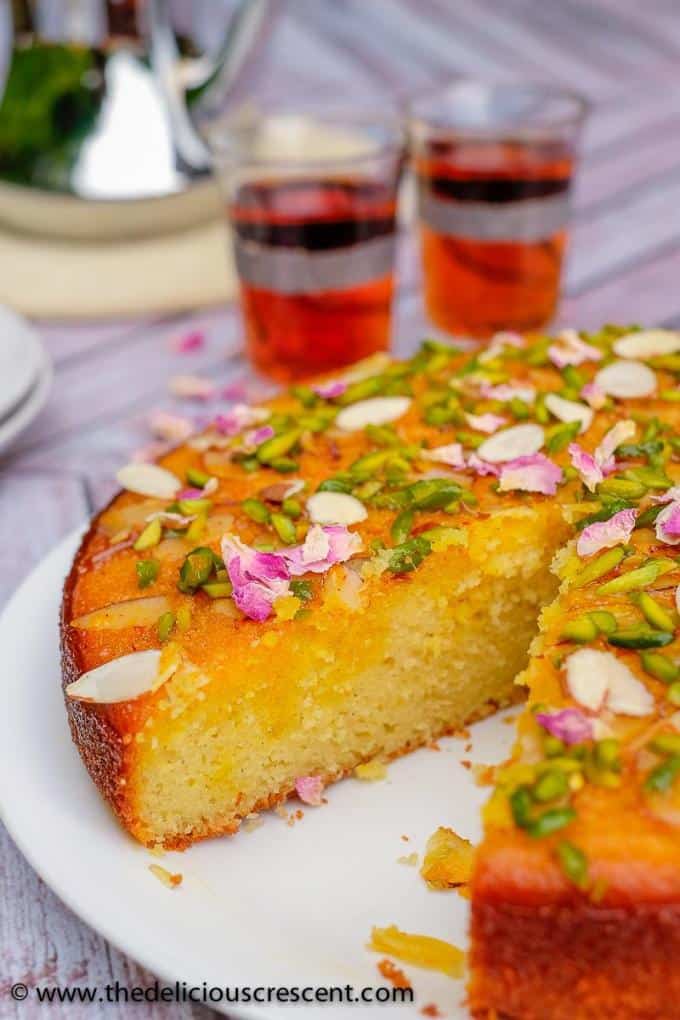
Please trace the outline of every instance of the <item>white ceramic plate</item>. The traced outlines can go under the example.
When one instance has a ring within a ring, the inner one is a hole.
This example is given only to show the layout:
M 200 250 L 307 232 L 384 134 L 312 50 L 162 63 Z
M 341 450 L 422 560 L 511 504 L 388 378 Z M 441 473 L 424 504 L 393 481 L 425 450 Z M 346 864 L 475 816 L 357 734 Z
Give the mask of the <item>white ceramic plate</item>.
M 25 399 L 36 382 L 45 358 L 43 347 L 36 331 L 25 319 L 6 306 L 0 305 L 0 420 L 4 418 L 11 412 Z
M 430 934 L 464 946 L 468 906 L 457 894 L 428 892 L 416 869 L 397 862 L 399 856 L 422 851 L 428 836 L 442 823 L 475 841 L 479 834 L 478 810 L 486 795 L 459 762 L 461 756 L 482 762 L 498 761 L 507 750 L 513 731 L 497 717 L 473 727 L 473 753 L 465 755 L 462 740 L 443 739 L 440 752 L 424 749 L 389 765 L 389 780 L 373 784 L 349 779 L 327 790 L 328 805 L 304 809 L 304 818 L 291 827 L 273 813 L 255 831 L 198 845 L 184 853 L 166 854 L 160 864 L 185 876 L 182 885 L 170 891 L 149 872 L 148 865 L 159 861 L 122 832 L 90 781 L 70 740 L 60 688 L 57 625 L 61 588 L 79 538 L 73 535 L 54 550 L 19 589 L 0 621 L 0 645 L 3 655 L 3 710 L 0 714 L 0 810 L 9 831 L 32 865 L 59 896 L 91 926 L 165 980 L 212 986 L 385 986 L 375 967 L 379 957 L 364 948 L 372 926 L 396 923 L 406 931 Z M 422 1020 L 421 1007 L 434 1001 L 448 1017 L 465 1018 L 463 983 L 405 965 L 416 994 L 415 1006 L 311 1006 L 300 1010 L 302 1016 L 352 1020 L 381 1017 Z M 214 1005 L 236 1019 L 291 1020 L 292 1006 Z
M 47 400 L 52 385 L 53 373 L 51 365 L 45 354 L 40 366 L 35 384 L 23 401 L 6 417 L 0 420 L 0 453 L 8 448 L 15 440 L 32 422 L 43 408 Z

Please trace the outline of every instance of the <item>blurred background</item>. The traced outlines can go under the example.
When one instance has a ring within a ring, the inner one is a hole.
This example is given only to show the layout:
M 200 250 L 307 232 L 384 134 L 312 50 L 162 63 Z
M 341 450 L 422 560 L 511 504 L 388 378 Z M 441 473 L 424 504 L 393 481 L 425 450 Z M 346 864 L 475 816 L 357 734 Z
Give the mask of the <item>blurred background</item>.
M 146 458 L 236 400 L 259 395 L 267 385 L 246 360 L 225 199 L 212 178 L 205 138 L 234 110 L 254 114 L 275 105 L 376 111 L 387 117 L 421 94 L 438 92 L 460 77 L 537 82 L 581 93 L 590 105 L 573 177 L 567 258 L 554 325 L 590 328 L 611 320 L 680 327 L 680 19 L 676 0 L 412 0 L 255 0 L 245 9 L 234 1 L 0 0 L 0 302 L 24 317 L 0 310 L 0 528 L 3 538 L 0 602 L 51 546 L 112 496 L 114 471 L 132 455 Z M 88 983 L 145 984 L 139 969 L 78 922 L 44 887 L 0 831 L 0 942 L 10 955 L 6 969 L 16 980 Z M 424 307 L 414 182 L 406 173 L 400 194 L 391 347 L 405 354 L 435 328 Z M 178 1005 L 163 1016 L 189 1017 Z

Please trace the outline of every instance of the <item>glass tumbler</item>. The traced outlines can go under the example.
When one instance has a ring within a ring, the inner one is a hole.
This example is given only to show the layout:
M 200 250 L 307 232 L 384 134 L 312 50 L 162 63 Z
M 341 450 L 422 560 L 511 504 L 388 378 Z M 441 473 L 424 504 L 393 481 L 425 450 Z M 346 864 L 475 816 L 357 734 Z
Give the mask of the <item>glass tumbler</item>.
M 221 184 L 232 233 L 247 351 L 257 370 L 284 382 L 332 370 L 389 347 L 393 290 L 398 185 L 404 162 L 404 132 L 398 121 L 359 116 L 276 112 L 262 115 L 250 115 L 224 122 L 210 134 L 218 180 Z
M 484 338 L 504 329 L 523 331 L 540 328 L 552 319 L 558 302 L 570 207 L 570 195 L 579 137 L 587 106 L 580 96 L 549 85 L 510 82 L 506 84 L 462 80 L 411 104 L 409 126 L 412 160 L 417 183 L 418 207 L 426 311 L 434 325 L 449 333 Z

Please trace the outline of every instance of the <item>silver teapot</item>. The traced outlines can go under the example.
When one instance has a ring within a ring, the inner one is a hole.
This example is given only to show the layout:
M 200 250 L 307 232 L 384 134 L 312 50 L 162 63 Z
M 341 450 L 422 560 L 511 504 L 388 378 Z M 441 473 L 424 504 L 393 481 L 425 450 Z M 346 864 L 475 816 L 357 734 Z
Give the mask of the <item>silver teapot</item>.
M 231 97 L 243 94 L 244 76 L 274 19 L 275 0 L 0 0 L 0 193 L 11 193 L 10 203 L 0 194 L 0 218 L 13 227 L 35 231 L 37 225 L 24 217 L 37 207 L 31 196 L 41 191 L 41 228 L 51 233 L 49 197 L 71 199 L 71 216 L 57 218 L 67 232 L 87 232 L 87 216 L 74 199 L 101 205 L 98 230 L 107 219 L 105 204 L 118 210 L 109 217 L 114 236 L 126 218 L 117 216 L 126 204 L 134 214 L 127 222 L 132 232 L 140 202 L 162 203 L 194 192 L 192 200 L 184 203 L 186 226 L 199 215 L 207 215 L 209 203 L 196 198 L 196 192 L 207 192 L 211 161 L 199 127 L 220 112 Z

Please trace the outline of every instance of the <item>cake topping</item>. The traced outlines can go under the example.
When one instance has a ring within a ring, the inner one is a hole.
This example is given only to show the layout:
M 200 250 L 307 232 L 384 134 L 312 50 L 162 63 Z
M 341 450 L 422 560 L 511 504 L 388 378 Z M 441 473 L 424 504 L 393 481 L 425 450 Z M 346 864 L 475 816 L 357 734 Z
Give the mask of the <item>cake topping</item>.
M 462 445 L 456 442 L 442 446 L 429 450 L 422 450 L 419 456 L 423 459 L 445 464 L 457 468 L 463 468 L 466 464 Z
M 583 341 L 575 330 L 567 329 L 562 332 L 548 349 L 548 357 L 557 368 L 562 369 L 569 365 L 576 366 L 589 361 L 598 361 L 602 359 L 602 352 L 597 348 Z
M 326 400 L 332 400 L 342 395 L 348 387 L 348 383 L 343 380 L 333 380 L 322 384 L 312 387 L 314 393 Z
M 465 419 L 470 428 L 487 434 L 491 434 L 495 432 L 500 428 L 508 423 L 508 419 L 506 417 L 488 412 L 483 414 L 476 414 L 466 413 Z
M 367 518 L 367 510 L 361 501 L 352 495 L 343 493 L 329 492 L 317 492 L 307 500 L 307 511 L 311 520 L 318 524 L 335 524 L 352 525 Z
M 132 653 L 112 660 L 81 675 L 79 679 L 67 685 L 66 693 L 70 698 L 97 703 L 115 703 L 134 699 L 146 693 L 151 693 L 160 687 L 178 669 L 179 659 L 175 655 L 163 656 L 159 650 L 147 650 Z
M 638 511 L 634 509 L 625 509 L 615 513 L 612 517 L 605 521 L 596 522 L 584 528 L 580 534 L 577 543 L 577 552 L 579 556 L 586 557 L 605 549 L 624 543 L 627 543 L 635 527 Z
M 613 347 L 613 352 L 621 358 L 632 359 L 645 359 L 674 354 L 680 352 L 680 333 L 661 329 L 653 329 L 629 333 L 615 340 Z
M 592 409 L 598 410 L 604 407 L 607 399 L 606 395 L 594 381 L 586 383 L 581 389 L 579 394 L 581 398 L 587 402 Z
M 665 544 L 674 545 L 680 544 L 680 501 L 672 501 L 656 516 L 655 529 L 656 537 Z
M 557 711 L 551 712 L 538 712 L 535 716 L 536 721 L 549 733 L 567 745 L 579 744 L 593 738 L 593 729 L 591 720 L 576 708 L 568 708 Z
M 335 420 L 336 426 L 346 432 L 354 432 L 362 429 L 369 425 L 379 426 L 396 420 L 402 417 L 409 409 L 411 402 L 410 398 L 405 396 L 376 396 L 350 404 L 340 410 Z
M 594 416 L 594 411 L 585 404 L 563 398 L 556 394 L 550 392 L 545 399 L 545 406 L 557 419 L 565 423 L 577 421 L 581 424 L 580 432 L 585 432 L 591 426 Z
M 651 368 L 639 361 L 614 361 L 599 371 L 595 377 L 595 384 L 606 394 L 621 399 L 633 399 L 649 396 L 656 391 L 656 377 Z
M 609 709 L 618 714 L 633 716 L 647 716 L 654 710 L 654 699 L 642 683 L 621 660 L 611 653 L 589 648 L 585 648 L 572 653 L 566 660 L 566 680 L 568 689 L 573 698 L 583 707 L 596 712 L 606 704 Z
M 519 490 L 554 495 L 563 477 L 562 469 L 555 464 L 543 454 L 538 453 L 533 455 L 521 457 L 503 464 L 500 469 L 499 482 L 499 491 Z
M 298 797 L 306 804 L 313 806 L 321 806 L 323 802 L 322 796 L 324 788 L 324 784 L 323 779 L 319 776 L 306 776 L 297 778 L 295 783 L 295 787 Z
M 538 452 L 544 444 L 545 440 L 544 430 L 539 424 L 519 424 L 496 433 L 480 445 L 477 451 L 478 457 L 487 462 L 496 463 L 515 460 L 522 457 L 528 457 Z
M 116 478 L 123 489 L 141 495 L 161 499 L 172 499 L 182 487 L 181 481 L 169 471 L 155 464 L 139 462 L 133 462 L 121 468 L 116 474 Z

